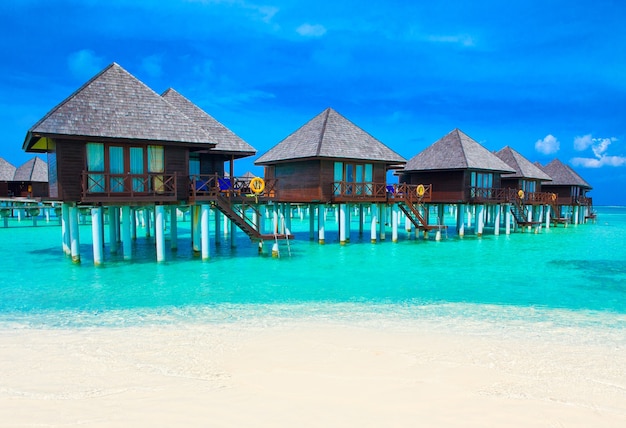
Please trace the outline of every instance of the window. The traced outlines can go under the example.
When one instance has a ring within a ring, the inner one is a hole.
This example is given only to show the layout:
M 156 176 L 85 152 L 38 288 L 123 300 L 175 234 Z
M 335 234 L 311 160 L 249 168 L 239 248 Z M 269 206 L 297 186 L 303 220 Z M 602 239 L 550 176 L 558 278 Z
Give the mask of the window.
M 164 147 L 155 145 L 145 146 L 129 146 L 90 142 L 86 144 L 87 176 L 87 193 L 101 193 L 105 192 L 116 193 L 145 192 L 153 189 L 159 191 L 164 191 L 164 178 L 162 174 L 164 170 Z M 152 174 L 152 183 L 148 182 L 148 173 L 157 173 L 157 175 Z
M 104 171 L 105 173 L 104 160 L 104 143 L 87 143 L 86 147 L 87 153 L 87 170 L 89 173 L 87 176 L 87 192 L 104 192 L 105 188 Z M 95 174 L 91 172 L 97 172 L 100 174 Z

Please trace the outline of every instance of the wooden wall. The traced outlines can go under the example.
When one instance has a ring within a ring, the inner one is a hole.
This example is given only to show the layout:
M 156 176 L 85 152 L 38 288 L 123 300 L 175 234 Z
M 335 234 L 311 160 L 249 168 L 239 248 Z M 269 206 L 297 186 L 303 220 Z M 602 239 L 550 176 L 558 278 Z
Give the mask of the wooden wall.
M 177 199 L 180 201 L 187 201 L 189 197 L 189 162 L 188 151 L 185 147 L 165 146 L 164 150 L 165 172 L 167 174 L 177 174 Z
M 81 174 L 86 168 L 85 142 L 79 141 L 57 140 L 56 145 L 58 190 L 59 200 L 67 202 L 76 202 L 80 201 L 82 194 L 82 179 Z
M 311 160 L 307 161 L 303 161 L 279 164 L 266 167 L 266 179 L 275 178 L 277 181 L 277 200 L 285 202 L 303 202 L 322 201 L 322 194 L 320 186 L 321 180 L 321 166 L 319 160 Z M 330 172 L 332 178 L 332 168 Z
M 469 178 L 469 171 L 460 170 L 458 171 L 451 171 L 413 172 L 400 175 L 399 179 L 401 183 L 405 183 L 413 185 L 424 184 L 432 184 L 432 196 L 431 201 L 434 203 L 449 203 L 466 202 L 467 196 L 467 189 L 470 183 Z

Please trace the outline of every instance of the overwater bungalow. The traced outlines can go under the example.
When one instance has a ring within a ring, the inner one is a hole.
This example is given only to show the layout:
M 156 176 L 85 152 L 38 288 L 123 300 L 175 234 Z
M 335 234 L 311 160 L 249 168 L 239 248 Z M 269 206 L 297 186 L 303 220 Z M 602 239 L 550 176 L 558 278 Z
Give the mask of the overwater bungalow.
M 542 223 L 543 216 L 547 216 L 546 226 L 550 224 L 549 219 L 551 215 L 550 210 L 555 210 L 551 217 L 558 218 L 557 209 L 554 205 L 555 197 L 553 193 L 542 191 L 542 183 L 548 183 L 552 181 L 551 177 L 525 157 L 510 147 L 506 146 L 494 154 L 516 171 L 513 173 L 501 175 L 501 186 L 506 192 L 505 200 L 512 202 L 511 210 L 517 224 L 521 226 L 530 226 Z
M 23 164 L 15 170 L 14 176 L 12 181 L 9 185 L 9 193 L 16 196 L 34 199 L 38 199 L 47 198 L 49 193 L 48 186 L 48 164 L 40 158 L 36 156 Z
M 172 224 L 170 228 L 172 249 L 176 248 L 176 210 L 198 202 L 192 190 L 210 193 L 220 189 L 217 177 L 224 176 L 224 162 L 230 162 L 230 174 L 234 176 L 233 160 L 237 158 L 254 154 L 254 149 L 175 91 L 170 89 L 160 96 L 117 64 L 112 63 L 49 112 L 28 131 L 22 148 L 27 152 L 47 153 L 49 168 L 49 199 L 63 202 L 63 242 L 65 251 L 76 261 L 80 261 L 77 219 L 79 209 L 92 212 L 94 260 L 98 265 L 102 260 L 102 229 L 104 207 L 109 213 L 110 251 L 116 253 L 120 232 L 124 258 L 131 259 L 131 240 L 136 237 L 135 214 L 143 214 L 146 222 L 146 234 L 150 235 L 150 222 L 154 223 L 158 261 L 164 260 L 164 232 L 166 207 L 169 211 Z M 208 198 L 194 208 L 194 230 L 203 230 L 195 235 L 194 248 L 202 251 L 203 258 L 208 258 L 208 217 L 210 205 Z M 191 187 L 190 173 L 215 177 L 204 181 L 204 187 Z
M 492 221 L 497 235 L 501 221 L 501 213 L 500 204 L 509 204 L 506 193 L 502 190 L 501 178 L 502 174 L 514 174 L 515 170 L 487 149 L 458 129 L 455 129 L 409 160 L 403 170 L 399 171 L 399 182 L 414 185 L 421 185 L 430 190 L 428 205 L 437 205 L 438 224 L 443 224 L 444 204 L 455 205 L 457 215 L 457 233 L 462 236 L 466 228 L 472 226 L 472 216 L 475 215 L 476 235 L 482 235 L 486 221 Z M 510 210 L 506 209 L 504 214 L 508 216 Z M 510 221 L 506 222 L 508 234 Z
M 542 183 L 542 187 L 543 191 L 553 194 L 556 216 L 555 221 L 566 223 L 570 221 L 575 224 L 581 223 L 588 219 L 594 219 L 595 217 L 593 210 L 592 198 L 587 196 L 587 192 L 591 190 L 592 186 L 570 167 L 562 162 L 558 159 L 554 159 L 545 166 L 537 165 L 547 174 L 551 177 L 551 181 Z
M 11 164 L 4 159 L 0 157 L 0 198 L 6 198 L 12 196 L 9 191 L 9 185 L 13 180 L 16 171 L 16 167 Z
M 256 165 L 264 166 L 264 175 L 266 180 L 276 180 L 275 202 L 289 204 L 307 204 L 311 213 L 318 209 L 318 238 L 320 243 L 324 243 L 324 217 L 321 213 L 325 206 L 336 206 L 340 213 L 340 242 L 344 243 L 349 237 L 350 211 L 345 206 L 358 204 L 360 216 L 365 205 L 376 210 L 381 210 L 381 206 L 374 205 L 387 203 L 388 193 L 386 179 L 388 171 L 401 168 L 406 160 L 384 144 L 331 108 L 327 108 L 261 156 L 255 161 Z M 311 214 L 311 235 L 313 235 L 314 220 Z

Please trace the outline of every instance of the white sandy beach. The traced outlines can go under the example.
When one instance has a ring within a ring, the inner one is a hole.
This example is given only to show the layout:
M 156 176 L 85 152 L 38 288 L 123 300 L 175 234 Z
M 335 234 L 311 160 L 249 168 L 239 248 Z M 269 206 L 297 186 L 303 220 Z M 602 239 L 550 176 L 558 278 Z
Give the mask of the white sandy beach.
M 416 427 L 626 427 L 626 352 L 617 345 L 557 344 L 540 340 L 429 332 L 417 328 L 398 330 L 319 322 L 294 322 L 263 328 L 237 324 L 66 330 L 0 329 L 0 427 L 49 427 L 53 426 L 122 427 L 139 426 L 284 427 Z

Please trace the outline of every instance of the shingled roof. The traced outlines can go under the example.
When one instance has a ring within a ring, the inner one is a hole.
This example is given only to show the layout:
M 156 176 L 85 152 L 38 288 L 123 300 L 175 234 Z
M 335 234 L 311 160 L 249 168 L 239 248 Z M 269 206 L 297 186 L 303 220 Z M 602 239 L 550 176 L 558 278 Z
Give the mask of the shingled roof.
M 13 181 L 13 179 L 16 169 L 16 167 L 11 164 L 4 159 L 0 157 L 0 181 Z
M 552 181 L 551 177 L 542 170 L 532 163 L 518 152 L 508 146 L 506 146 L 494 154 L 516 171 L 515 173 L 502 175 L 502 178 L 510 178 L 531 179 L 547 181 Z
M 48 164 L 38 157 L 34 157 L 16 169 L 14 176 L 13 181 L 34 182 L 48 182 Z
M 555 159 L 545 166 L 541 166 L 541 169 L 552 178 L 552 182 L 546 183 L 548 185 L 577 186 L 587 189 L 592 189 L 592 187 L 577 173 L 570 167 L 563 163 L 559 159 Z
M 213 144 L 211 137 L 200 127 L 156 93 L 117 64 L 113 63 L 95 76 L 75 92 L 55 107 L 29 130 L 23 145 L 24 150 L 30 150 L 40 138 L 64 136 L 73 137 L 88 137 L 199 144 Z M 45 151 L 45 148 L 34 147 L 33 151 L 39 149 Z
M 217 146 L 210 151 L 214 152 L 238 154 L 242 156 L 250 156 L 255 154 L 256 150 L 250 145 L 234 133 L 203 110 L 175 90 L 171 88 L 162 94 L 162 97 L 209 134 L 213 142 L 217 143 Z
M 409 160 L 405 166 L 404 171 L 454 170 L 466 169 L 492 171 L 506 173 L 511 173 L 515 172 L 512 168 L 488 150 L 471 138 L 457 128 Z
M 283 161 L 299 159 L 325 158 L 354 159 L 368 161 L 383 162 L 396 165 L 403 164 L 407 161 L 395 152 L 331 108 L 328 108 L 322 112 L 261 156 L 254 164 L 261 165 L 266 165 Z

